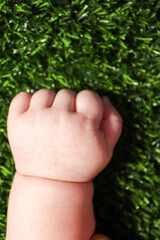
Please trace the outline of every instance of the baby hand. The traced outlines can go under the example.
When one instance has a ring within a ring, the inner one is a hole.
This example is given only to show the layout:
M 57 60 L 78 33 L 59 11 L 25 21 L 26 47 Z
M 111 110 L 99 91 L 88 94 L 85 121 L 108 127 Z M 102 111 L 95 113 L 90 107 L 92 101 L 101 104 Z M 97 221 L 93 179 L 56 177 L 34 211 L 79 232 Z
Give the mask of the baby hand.
M 94 91 L 84 90 L 77 94 L 71 90 L 63 89 L 56 93 L 52 90 L 42 89 L 32 95 L 26 92 L 19 93 L 12 101 L 10 105 L 7 124 L 7 128 L 9 141 L 13 155 L 17 171 L 24 175 L 35 176 L 65 181 L 80 182 L 87 182 L 92 180 L 108 163 L 112 156 L 114 147 L 121 133 L 122 125 L 122 119 L 116 110 L 112 106 L 107 97 L 100 98 Z

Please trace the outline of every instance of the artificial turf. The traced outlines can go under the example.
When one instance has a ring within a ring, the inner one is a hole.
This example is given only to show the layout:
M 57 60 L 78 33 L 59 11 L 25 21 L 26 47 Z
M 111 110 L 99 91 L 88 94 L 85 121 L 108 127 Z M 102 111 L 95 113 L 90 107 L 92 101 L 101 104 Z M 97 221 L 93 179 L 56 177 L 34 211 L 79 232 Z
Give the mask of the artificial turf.
M 5 240 L 6 214 L 8 197 L 14 173 L 14 164 L 7 138 L 6 126 L 7 114 L 10 101 L 19 91 L 27 91 L 34 92 L 41 88 L 49 88 L 57 91 L 62 88 L 68 88 L 77 91 L 84 89 L 90 89 L 97 92 L 102 96 L 107 94 L 123 118 L 123 132 L 120 140 L 115 149 L 113 158 L 108 167 L 94 179 L 95 187 L 94 204 L 96 220 L 97 220 L 96 231 L 106 234 L 113 240 L 160 240 L 160 129 L 159 125 L 160 113 L 160 1 L 154 0 L 129 0 L 72 0 L 28 0 L 0 0 L 0 6 L 0 143 L 0 240 Z

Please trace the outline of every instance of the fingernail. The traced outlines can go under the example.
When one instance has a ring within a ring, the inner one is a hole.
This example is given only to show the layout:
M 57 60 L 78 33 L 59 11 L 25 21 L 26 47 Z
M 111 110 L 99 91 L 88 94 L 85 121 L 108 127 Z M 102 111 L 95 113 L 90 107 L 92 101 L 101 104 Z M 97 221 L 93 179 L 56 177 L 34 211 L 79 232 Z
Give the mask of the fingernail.
M 104 100 L 105 104 L 110 108 L 116 111 L 115 107 L 113 106 L 109 98 L 107 97 L 105 97 Z
M 104 96 L 106 97 L 103 98 L 106 105 L 111 109 L 112 109 L 112 111 L 116 112 L 114 113 L 118 113 L 118 112 L 114 106 L 112 104 L 108 97 Z
M 110 104 L 111 106 L 111 103 L 108 97 L 105 96 L 103 99 L 104 99 L 104 101 L 107 105 Z

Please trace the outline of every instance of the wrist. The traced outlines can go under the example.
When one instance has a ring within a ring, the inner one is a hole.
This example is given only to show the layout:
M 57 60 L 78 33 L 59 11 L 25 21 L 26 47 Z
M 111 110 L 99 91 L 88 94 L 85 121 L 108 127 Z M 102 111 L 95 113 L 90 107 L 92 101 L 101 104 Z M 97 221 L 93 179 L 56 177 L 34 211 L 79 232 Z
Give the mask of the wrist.
M 57 237 L 54 239 L 66 239 L 66 236 L 69 236 L 68 239 L 80 240 L 83 232 L 83 239 L 89 239 L 93 233 L 95 226 L 95 222 L 92 203 L 93 193 L 93 182 L 83 183 L 62 182 L 43 178 L 27 176 L 22 175 L 16 172 L 11 190 L 8 211 L 7 236 L 7 240 L 13 239 L 22 240 L 17 236 L 25 236 L 27 237 L 22 239 L 31 239 L 27 234 L 33 233 L 32 239 L 53 239 L 53 235 Z M 86 238 L 84 238 L 84 231 L 86 235 Z M 13 231 L 14 233 L 15 239 L 13 236 Z

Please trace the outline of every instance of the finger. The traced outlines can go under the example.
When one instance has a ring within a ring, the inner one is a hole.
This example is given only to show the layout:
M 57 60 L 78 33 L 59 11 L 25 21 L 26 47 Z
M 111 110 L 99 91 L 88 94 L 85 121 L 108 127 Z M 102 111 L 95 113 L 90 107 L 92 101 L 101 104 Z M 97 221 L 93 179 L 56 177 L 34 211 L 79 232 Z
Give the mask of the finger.
M 30 100 L 32 96 L 32 94 L 25 92 L 21 92 L 15 96 L 11 102 L 9 109 L 9 112 L 8 117 L 15 116 L 15 115 L 23 113 L 28 110 L 28 109 L 30 105 Z
M 31 108 L 46 108 L 51 107 L 52 104 L 56 95 L 57 94 L 53 91 L 48 89 L 41 89 L 39 90 L 33 94 L 32 99 L 31 97 L 31 102 L 30 104 Z
M 75 102 L 76 92 L 73 91 L 68 89 L 61 89 L 57 94 L 54 101 L 53 106 L 53 107 L 67 110 L 73 112 L 75 111 Z
M 76 101 L 76 111 L 88 118 L 91 119 L 95 121 L 98 127 L 100 126 L 100 123 L 102 119 L 103 113 L 103 104 L 101 99 L 98 94 L 92 91 L 88 90 L 83 90 L 77 94 Z
M 103 117 L 101 125 L 101 128 L 104 133 L 105 138 L 108 151 L 112 153 L 113 150 L 121 134 L 122 130 L 122 118 L 118 112 L 112 105 L 107 97 L 103 97 L 102 99 L 103 103 L 104 111 Z

